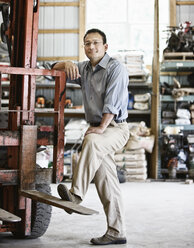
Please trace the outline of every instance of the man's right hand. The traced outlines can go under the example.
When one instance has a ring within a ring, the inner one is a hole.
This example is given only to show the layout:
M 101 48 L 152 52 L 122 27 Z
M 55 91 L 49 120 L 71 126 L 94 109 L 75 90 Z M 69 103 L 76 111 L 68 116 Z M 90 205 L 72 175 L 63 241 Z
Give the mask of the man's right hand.
M 70 61 L 66 61 L 64 62 L 59 62 L 54 65 L 53 69 L 58 70 L 64 70 L 66 73 L 67 77 L 71 79 L 72 80 L 79 79 L 77 78 L 81 77 L 79 73 L 79 70 L 77 65 Z

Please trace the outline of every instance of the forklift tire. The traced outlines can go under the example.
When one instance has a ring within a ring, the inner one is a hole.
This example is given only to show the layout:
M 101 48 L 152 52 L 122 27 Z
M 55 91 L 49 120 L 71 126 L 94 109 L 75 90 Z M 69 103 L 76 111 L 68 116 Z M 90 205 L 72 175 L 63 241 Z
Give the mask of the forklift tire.
M 27 237 L 33 239 L 34 239 L 42 236 L 46 231 L 49 225 L 51 217 L 52 207 L 51 205 L 46 204 L 34 201 L 32 201 L 32 212 L 31 235 Z M 51 190 L 50 185 L 46 184 L 40 184 L 36 185 L 36 190 L 49 194 L 51 194 Z
M 15 232 L 12 232 L 15 238 L 20 238 L 35 239 L 41 237 L 46 231 L 49 225 L 51 217 L 52 207 L 52 206 L 36 201 L 33 201 L 32 199 L 32 208 L 31 217 L 32 215 L 31 222 L 31 235 L 26 235 L 28 236 L 23 235 L 19 230 Z M 49 184 L 37 184 L 36 186 L 36 190 L 49 194 L 51 194 L 51 189 Z

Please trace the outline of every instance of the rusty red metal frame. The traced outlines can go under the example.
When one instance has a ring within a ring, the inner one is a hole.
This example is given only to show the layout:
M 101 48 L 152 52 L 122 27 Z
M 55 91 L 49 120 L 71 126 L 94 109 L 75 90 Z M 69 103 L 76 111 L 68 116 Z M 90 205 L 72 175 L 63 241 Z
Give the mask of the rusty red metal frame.
M 65 73 L 60 71 L 53 70 L 39 69 L 26 68 L 10 67 L 0 67 L 0 73 L 4 74 L 19 75 L 37 76 L 42 75 L 52 76 L 55 77 L 55 95 L 54 118 L 54 130 L 55 136 L 54 140 L 57 142 L 54 142 L 53 167 L 53 182 L 60 182 L 63 178 L 63 174 L 64 152 L 64 115 L 65 93 L 66 83 Z M 18 131 L 9 131 L 0 133 L 0 145 L 13 146 L 18 146 L 19 144 L 18 137 L 19 139 Z M 29 111 L 34 114 L 34 110 L 26 109 L 26 111 L 29 115 Z M 24 83 L 27 84 L 28 82 Z
M 30 76 L 45 75 L 54 76 L 56 85 L 55 89 L 54 122 L 54 131 L 55 137 L 53 159 L 53 181 L 58 182 L 62 181 L 63 177 L 64 151 L 64 112 L 66 80 L 64 72 L 46 70 L 38 69 L 27 68 L 9 67 L 0 67 L 0 72 L 9 74 L 14 75 L 25 75 Z M 3 178 L 3 179 L 0 183 L 4 180 L 4 183 L 8 184 L 9 179 L 12 185 L 13 181 L 18 182 L 18 174 L 22 175 L 20 181 L 21 189 L 28 189 L 35 184 L 35 173 L 35 168 L 30 164 L 29 159 L 31 152 L 29 149 L 28 159 L 21 164 L 21 161 L 27 157 L 22 155 L 26 153 L 25 149 L 26 145 L 22 146 L 20 144 L 19 132 L 14 130 L 2 133 L 2 135 L 0 131 L 0 145 L 17 146 L 20 145 L 20 167 L 19 172 L 14 169 L 15 167 L 8 173 L 0 169 L 0 179 Z M 25 217 L 22 225 L 23 231 L 25 235 L 30 235 L 31 231 L 30 227 L 31 219 L 31 200 L 28 198 L 20 197 L 19 203 L 19 207 L 20 211 L 25 212 Z M 34 114 L 34 111 L 29 107 L 27 114 L 29 113 Z M 35 167 L 35 161 L 32 159 L 33 163 Z M 25 175 L 34 175 L 34 176 L 30 177 Z M 23 179 L 27 177 L 27 182 Z M 33 150 L 32 155 L 36 152 Z M 25 82 L 26 85 L 29 82 Z M 31 169 L 29 172 L 29 167 Z M 12 171 L 14 173 L 9 173 Z M 26 182 L 23 184 L 24 180 Z M 15 111 L 17 112 L 17 108 Z M 29 135 L 32 133 L 28 133 Z
M 0 0 L 0 3 L 10 3 L 12 1 L 10 0 Z
M 9 29 L 6 31 L 12 48 L 11 53 L 11 67 L 6 68 L 0 67 L 0 73 L 10 74 L 10 85 L 9 114 L 8 127 L 9 131 L 5 131 L 4 134 L 0 134 L 0 145 L 8 146 L 8 166 L 6 170 L 0 169 L 0 190 L 1 196 L 0 203 L 4 209 L 22 217 L 22 221 L 19 226 L 20 233 L 24 235 L 30 235 L 31 231 L 31 199 L 21 196 L 18 191 L 20 184 L 20 190 L 31 189 L 34 187 L 35 177 L 33 170 L 34 167 L 29 169 L 31 165 L 27 162 L 34 163 L 34 156 L 35 151 L 29 145 L 27 151 L 25 147 L 28 142 L 27 135 L 28 131 L 35 135 L 36 131 L 33 127 L 34 123 L 35 97 L 36 84 L 35 83 L 35 77 L 41 75 L 47 75 L 55 77 L 55 91 L 54 116 L 54 132 L 55 136 L 53 160 L 53 182 L 60 182 L 63 178 L 64 141 L 64 114 L 65 92 L 65 83 L 66 81 L 64 72 L 35 69 L 36 65 L 37 51 L 38 27 L 39 5 L 39 1 L 37 0 L 37 6 L 34 6 L 34 0 L 29 0 L 25 1 L 21 0 L 12 0 L 8 1 L 0 1 L 1 2 L 10 4 L 10 22 Z M 35 147 L 36 139 L 33 139 L 33 147 Z M 24 156 L 25 152 L 28 154 L 29 160 Z M 16 187 L 11 182 L 20 183 Z M 4 228 L 0 225 L 0 231 Z M 28 175 L 32 172 L 33 176 Z

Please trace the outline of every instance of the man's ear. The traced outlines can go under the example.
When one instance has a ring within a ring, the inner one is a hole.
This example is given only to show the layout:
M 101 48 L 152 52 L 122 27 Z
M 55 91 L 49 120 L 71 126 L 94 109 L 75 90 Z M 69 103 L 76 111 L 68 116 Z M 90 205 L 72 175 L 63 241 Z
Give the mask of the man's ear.
M 109 50 L 108 49 L 108 44 L 104 44 L 105 48 L 105 51 Z

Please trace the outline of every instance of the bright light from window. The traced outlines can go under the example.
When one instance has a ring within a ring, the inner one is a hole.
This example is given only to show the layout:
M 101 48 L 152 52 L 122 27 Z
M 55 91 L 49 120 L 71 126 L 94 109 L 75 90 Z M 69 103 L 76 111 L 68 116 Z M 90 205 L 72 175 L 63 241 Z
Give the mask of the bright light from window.
M 132 0 L 87 0 L 87 6 L 86 11 L 87 15 L 86 22 L 86 29 L 94 28 L 98 28 L 102 30 L 106 33 L 109 46 L 108 54 L 112 55 L 116 53 L 120 50 L 140 50 L 144 51 L 144 60 L 146 64 L 151 64 L 153 56 L 154 24 L 154 0 L 136 0 L 135 2 Z M 160 52 L 161 54 L 166 45 L 166 39 L 167 37 L 165 32 L 163 32 L 169 24 L 169 0 L 160 0 L 159 3 L 160 25 Z

